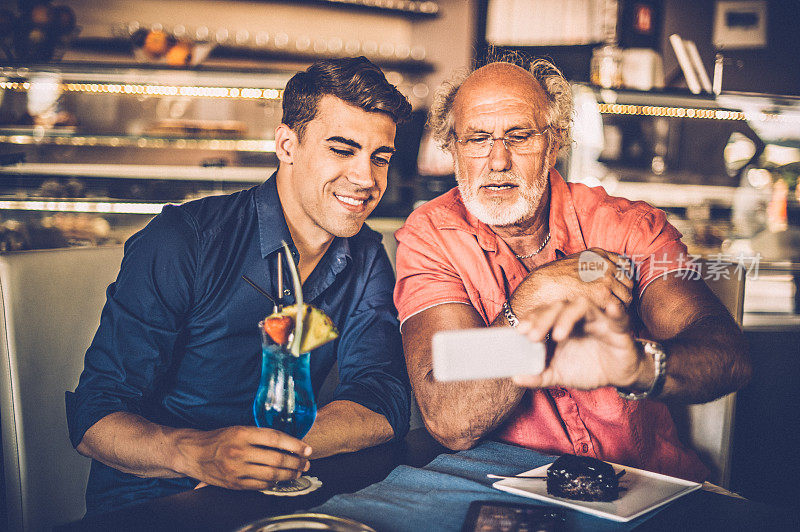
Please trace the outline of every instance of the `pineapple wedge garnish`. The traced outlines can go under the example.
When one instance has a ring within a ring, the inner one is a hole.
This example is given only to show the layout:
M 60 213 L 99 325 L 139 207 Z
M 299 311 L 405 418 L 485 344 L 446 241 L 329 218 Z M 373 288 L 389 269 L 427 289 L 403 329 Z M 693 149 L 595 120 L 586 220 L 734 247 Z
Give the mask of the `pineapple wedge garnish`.
M 275 342 L 285 346 L 295 356 L 306 353 L 327 343 L 338 337 L 338 332 L 330 319 L 322 310 L 304 303 L 301 281 L 287 242 L 282 242 L 293 284 L 296 301 L 294 305 L 284 307 L 267 317 L 263 322 L 264 330 Z M 298 307 L 303 309 L 303 319 L 297 320 Z M 292 331 L 290 336 L 288 328 L 287 317 L 291 318 Z
M 337 338 L 338 332 L 331 319 L 321 310 L 311 305 L 304 304 L 305 313 L 303 321 L 302 334 L 302 339 L 300 343 L 299 350 L 302 354 L 317 348 Z M 297 315 L 297 304 L 285 307 L 280 311 L 269 316 L 268 318 L 287 316 L 295 320 Z

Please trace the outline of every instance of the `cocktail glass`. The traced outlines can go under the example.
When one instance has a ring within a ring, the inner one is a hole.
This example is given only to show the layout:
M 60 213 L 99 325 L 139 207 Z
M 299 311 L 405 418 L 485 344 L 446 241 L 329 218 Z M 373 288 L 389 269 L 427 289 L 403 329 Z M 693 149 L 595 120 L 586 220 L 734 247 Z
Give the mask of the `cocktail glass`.
M 258 427 L 272 428 L 300 439 L 307 434 L 314 422 L 316 415 L 316 405 L 311 384 L 310 367 L 310 353 L 304 353 L 296 356 L 285 346 L 275 343 L 265 331 L 263 321 L 259 325 L 262 336 L 262 363 L 261 378 L 253 406 L 255 422 Z M 279 492 L 298 491 L 311 484 L 308 480 L 302 477 L 295 480 L 277 482 L 273 488 L 263 491 L 275 491 Z

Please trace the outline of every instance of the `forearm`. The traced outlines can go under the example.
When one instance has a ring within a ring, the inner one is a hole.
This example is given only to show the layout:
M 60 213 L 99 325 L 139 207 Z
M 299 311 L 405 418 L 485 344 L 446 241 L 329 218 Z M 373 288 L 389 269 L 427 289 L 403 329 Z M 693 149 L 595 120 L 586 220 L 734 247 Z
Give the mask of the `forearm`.
M 480 439 L 500 426 L 518 404 L 526 390 L 513 384 L 510 379 L 499 379 L 458 382 L 436 382 L 430 374 L 422 378 L 412 382 L 425 426 L 433 437 L 448 448 L 456 450 L 468 449 L 476 444 Z
M 423 419 L 428 430 L 439 442 L 451 449 L 460 450 L 472 447 L 483 437 L 497 428 L 504 421 L 517 405 L 526 391 L 517 386 L 509 379 L 484 379 L 472 381 L 452 382 L 436 382 L 433 377 L 432 370 L 426 372 L 416 371 L 413 385 Z M 504 319 L 500 314 L 490 326 L 505 326 Z M 420 345 L 417 349 L 427 349 L 428 352 L 424 359 L 431 360 L 430 348 Z
M 600 308 L 605 308 L 611 304 L 621 303 L 626 309 L 632 301 L 632 293 L 633 281 L 627 271 L 627 262 L 616 254 L 597 248 L 593 248 L 587 251 L 544 264 L 530 271 L 526 278 L 518 285 L 509 298 L 509 304 L 519 319 L 524 318 L 537 308 L 560 301 L 571 301 L 581 298 L 587 298 Z M 580 274 L 581 262 L 584 258 L 584 253 L 589 253 L 588 258 L 597 268 L 597 276 L 586 280 L 581 279 Z
M 717 314 L 704 317 L 695 322 L 673 338 L 661 340 L 669 356 L 667 360 L 667 377 L 660 399 L 667 401 L 676 400 L 687 403 L 697 403 L 709 401 L 737 390 L 749 381 L 752 372 L 745 337 L 729 316 Z
M 471 308 L 458 304 L 438 306 L 409 318 L 404 327 L 403 342 L 409 377 L 427 430 L 437 440 L 450 449 L 460 450 L 472 447 L 483 437 L 500 426 L 518 404 L 526 390 L 514 385 L 510 379 L 491 379 L 457 382 L 436 382 L 433 376 L 432 366 L 431 337 L 434 331 L 484 326 L 485 325 Z M 490 326 L 507 326 L 501 314 Z
M 394 437 L 394 431 L 385 417 L 357 403 L 350 401 L 340 400 L 331 402 L 319 410 L 317 417 L 311 429 L 303 440 L 313 448 L 312 460 L 332 455 L 349 452 L 353 452 L 389 441 Z
M 181 464 L 180 455 L 177 451 L 179 441 L 185 438 L 191 431 L 187 429 L 176 429 L 155 424 L 137 415 L 124 412 L 117 412 L 105 416 L 87 430 L 77 448 L 78 452 L 123 472 L 143 477 L 172 478 L 186 476 Z
M 702 280 L 688 280 L 671 276 L 663 276 L 649 284 L 640 299 L 639 314 L 649 336 L 663 344 L 668 355 L 666 381 L 659 398 L 666 401 L 678 401 L 686 403 L 696 403 L 709 401 L 738 389 L 748 381 L 752 371 L 744 335 L 723 305 L 713 294 Z M 652 382 L 652 374 L 640 377 L 639 382 Z
M 157 425 L 133 414 L 118 412 L 102 418 L 86 432 L 77 448 L 80 453 L 89 456 L 121 471 L 143 477 L 157 477 L 161 478 L 190 477 L 206 483 L 232 489 L 265 489 L 271 482 L 294 478 L 309 467 L 307 458 L 313 450 L 300 440 L 275 430 L 248 426 L 233 426 L 212 430 L 178 429 Z

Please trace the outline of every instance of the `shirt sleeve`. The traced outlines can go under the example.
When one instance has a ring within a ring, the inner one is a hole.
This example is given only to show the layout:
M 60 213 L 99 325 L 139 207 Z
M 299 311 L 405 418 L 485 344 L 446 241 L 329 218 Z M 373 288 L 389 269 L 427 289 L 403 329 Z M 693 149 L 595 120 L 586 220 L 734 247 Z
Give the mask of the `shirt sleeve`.
M 442 237 L 442 233 L 434 228 L 428 218 L 423 216 L 416 216 L 412 213 L 405 225 L 396 234 L 398 242 L 396 262 L 398 279 L 394 292 L 394 300 L 397 307 L 401 326 L 409 317 L 434 306 L 446 303 L 458 303 L 473 305 L 462 278 L 447 257 L 447 246 L 437 240 Z M 456 231 L 446 231 L 448 237 L 458 238 Z M 466 245 L 462 247 L 464 255 L 470 253 L 471 248 Z
M 181 333 L 185 317 L 192 304 L 198 242 L 196 227 L 189 215 L 179 207 L 168 206 L 142 230 L 126 242 L 124 255 L 117 279 L 107 288 L 107 300 L 102 312 L 98 330 L 85 356 L 84 368 L 75 392 L 66 392 L 66 412 L 71 443 L 77 447 L 88 429 L 105 416 L 120 411 L 143 415 L 147 404 L 171 363 L 173 352 Z
M 338 347 L 337 358 L 339 382 L 332 399 L 353 401 L 385 417 L 393 428 L 395 439 L 401 439 L 408 433 L 410 414 L 410 386 L 407 375 L 396 311 L 392 301 L 392 291 L 394 284 L 394 274 L 384 247 L 378 243 L 378 252 L 365 272 L 362 296 L 347 319 L 341 331 Z
M 637 281 L 636 286 L 636 294 L 638 298 L 651 282 L 666 274 L 683 270 L 688 272 L 697 271 L 697 265 L 694 257 L 689 255 L 686 245 L 680 240 L 682 235 L 676 228 L 667 222 L 665 213 L 659 209 L 647 208 L 632 229 L 629 238 L 628 255 L 632 260 Z

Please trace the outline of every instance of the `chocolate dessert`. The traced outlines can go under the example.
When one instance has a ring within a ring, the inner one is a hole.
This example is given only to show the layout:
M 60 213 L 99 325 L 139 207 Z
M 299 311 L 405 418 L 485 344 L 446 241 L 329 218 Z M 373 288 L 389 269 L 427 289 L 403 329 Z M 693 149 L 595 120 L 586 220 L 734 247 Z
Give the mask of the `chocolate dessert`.
M 552 496 L 584 501 L 613 501 L 619 497 L 619 484 L 618 479 L 625 471 L 616 474 L 610 464 L 594 458 L 566 454 L 559 457 L 547 470 L 547 492 Z

